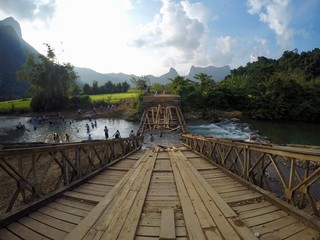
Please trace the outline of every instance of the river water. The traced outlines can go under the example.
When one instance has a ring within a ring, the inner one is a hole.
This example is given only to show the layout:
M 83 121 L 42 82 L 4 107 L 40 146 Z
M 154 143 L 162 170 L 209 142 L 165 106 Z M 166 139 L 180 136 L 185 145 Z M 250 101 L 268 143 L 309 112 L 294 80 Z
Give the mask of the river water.
M 243 140 L 248 140 L 250 136 L 255 135 L 258 141 L 266 141 L 279 144 L 293 144 L 320 145 L 320 124 L 316 124 L 296 122 L 262 121 L 247 119 L 241 119 L 241 121 L 233 120 L 226 120 L 216 123 L 209 122 L 201 123 L 189 123 L 187 126 L 190 133 L 221 138 L 227 138 Z M 76 142 L 88 140 L 88 133 L 85 124 L 91 124 L 88 119 L 75 121 L 68 119 L 64 122 L 60 120 L 55 120 L 53 124 L 49 124 L 48 120 L 36 125 L 36 130 L 33 129 L 33 125 L 28 122 L 29 117 L 13 116 L 0 116 L 0 143 L 31 142 L 53 142 L 52 134 L 57 133 L 61 137 L 68 133 L 72 142 Z M 101 118 L 95 119 L 98 127 L 90 128 L 90 133 L 93 140 L 104 139 L 104 127 L 108 126 L 110 138 L 114 134 L 116 130 L 120 131 L 122 137 L 128 137 L 131 130 L 137 131 L 138 127 L 138 123 L 128 121 L 121 119 L 113 119 Z M 25 125 L 27 130 L 16 130 L 16 126 L 20 122 Z

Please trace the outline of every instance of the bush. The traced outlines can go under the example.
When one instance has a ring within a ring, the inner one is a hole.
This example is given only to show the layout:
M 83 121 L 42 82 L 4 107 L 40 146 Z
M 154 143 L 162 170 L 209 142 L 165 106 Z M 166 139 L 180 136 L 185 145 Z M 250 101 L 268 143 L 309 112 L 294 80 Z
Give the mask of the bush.
M 86 108 L 86 107 L 91 105 L 91 100 L 89 96 L 87 95 L 76 95 L 78 96 L 73 96 L 69 101 L 68 107 L 69 109 Z
M 68 98 L 61 96 L 57 96 L 51 99 L 52 98 L 48 97 L 45 93 L 40 93 L 32 98 L 30 105 L 33 111 L 43 112 L 48 111 L 53 111 L 60 110 L 64 109 L 68 101 Z

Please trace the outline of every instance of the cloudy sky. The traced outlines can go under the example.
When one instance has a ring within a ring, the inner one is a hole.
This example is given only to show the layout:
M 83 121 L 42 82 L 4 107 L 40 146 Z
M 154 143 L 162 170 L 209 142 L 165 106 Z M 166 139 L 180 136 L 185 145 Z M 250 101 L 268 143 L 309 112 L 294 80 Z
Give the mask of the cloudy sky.
M 174 67 L 180 75 L 187 75 L 191 65 L 205 67 L 211 65 L 218 67 L 228 65 L 232 68 L 236 68 L 241 65 L 245 66 L 248 62 L 253 61 L 259 56 L 265 56 L 269 58 L 279 58 L 284 51 L 296 49 L 300 52 L 307 51 L 320 47 L 320 0 L 314 0 L 89 0 L 0 0 L 0 20 L 10 16 L 14 17 L 21 25 L 23 38 L 41 53 L 45 50 L 43 43 L 48 43 L 53 47 L 60 62 L 69 62 L 75 66 L 90 68 L 101 73 L 122 72 L 129 74 L 143 75 L 152 74 L 157 76 L 168 72 L 170 67 Z

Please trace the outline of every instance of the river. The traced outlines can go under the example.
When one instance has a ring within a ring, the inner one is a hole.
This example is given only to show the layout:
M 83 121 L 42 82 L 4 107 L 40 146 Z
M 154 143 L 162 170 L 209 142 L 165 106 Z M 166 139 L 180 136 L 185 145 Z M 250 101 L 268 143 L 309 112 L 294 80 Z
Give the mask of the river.
M 283 144 L 293 144 L 316 145 L 320 145 L 320 124 L 295 122 L 271 121 L 262 121 L 245 118 L 240 121 L 234 120 L 226 120 L 216 123 L 209 122 L 201 123 L 189 123 L 187 126 L 190 133 L 221 138 L 229 138 L 243 140 L 248 140 L 250 136 L 255 135 L 259 141 L 268 141 L 272 143 Z M 76 142 L 88 140 L 88 133 L 85 125 L 90 123 L 87 119 L 75 121 L 68 119 L 64 122 L 60 120 L 56 120 L 52 125 L 48 124 L 48 120 L 36 125 L 36 130 L 33 129 L 33 125 L 28 122 L 29 117 L 13 116 L 0 116 L 0 143 L 29 142 L 52 142 L 52 135 L 56 133 L 63 137 L 67 133 L 71 136 L 71 141 Z M 121 137 L 128 137 L 131 130 L 137 131 L 138 127 L 138 123 L 131 122 L 121 119 L 111 119 L 102 118 L 96 119 L 97 127 L 90 127 L 90 133 L 93 140 L 104 139 L 104 126 L 108 127 L 111 138 L 117 129 L 121 132 Z M 25 125 L 27 130 L 16 130 L 15 126 L 20 122 Z

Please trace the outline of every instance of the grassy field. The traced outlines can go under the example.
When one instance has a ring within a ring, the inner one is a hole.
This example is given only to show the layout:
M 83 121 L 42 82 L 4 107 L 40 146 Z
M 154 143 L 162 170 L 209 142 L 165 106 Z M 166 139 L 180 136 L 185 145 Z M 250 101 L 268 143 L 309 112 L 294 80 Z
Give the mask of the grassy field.
M 110 103 L 114 103 L 118 102 L 122 100 L 133 100 L 138 99 L 138 93 L 134 92 L 129 92 L 127 93 L 121 93 L 107 94 L 93 95 L 89 95 L 93 103 L 94 102 L 101 101 L 105 101 Z
M 89 96 L 93 102 L 106 101 L 104 102 L 113 103 L 119 102 L 122 100 L 134 100 L 138 99 L 139 93 L 137 92 L 129 92 L 127 93 L 121 93 L 109 94 L 89 95 Z M 22 99 L 12 100 L 0 102 L 0 111 L 7 111 L 13 109 L 13 108 L 17 110 L 22 109 L 30 109 L 30 104 L 31 98 L 26 98 L 28 99 Z
M 21 99 L 6 101 L 0 102 L 0 110 L 4 110 L 15 109 L 30 109 L 30 104 L 31 98 L 26 98 L 28 99 Z

